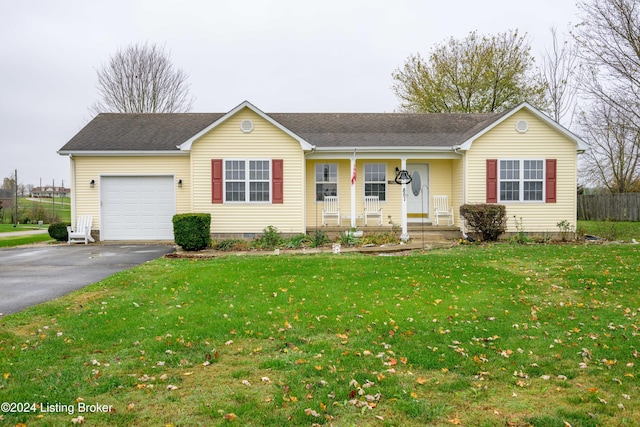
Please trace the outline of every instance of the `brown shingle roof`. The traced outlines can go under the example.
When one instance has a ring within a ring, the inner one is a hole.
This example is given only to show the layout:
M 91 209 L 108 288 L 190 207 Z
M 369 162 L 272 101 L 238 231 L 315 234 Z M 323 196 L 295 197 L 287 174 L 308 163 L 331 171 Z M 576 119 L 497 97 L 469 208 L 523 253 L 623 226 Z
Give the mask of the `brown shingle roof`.
M 378 147 L 449 147 L 463 143 L 470 137 L 500 118 L 503 114 L 416 114 L 394 113 L 274 113 L 267 115 L 311 144 L 321 148 Z M 128 114 L 104 113 L 97 116 L 66 144 L 61 148 L 60 152 L 97 151 L 164 151 L 177 150 L 176 146 L 180 145 L 224 115 L 224 113 L 129 114 Z
M 101 113 L 76 134 L 73 138 L 62 147 L 59 151 L 156 151 L 177 150 L 176 146 L 182 143 L 225 114 L 211 113 L 141 114 L 129 113 Z

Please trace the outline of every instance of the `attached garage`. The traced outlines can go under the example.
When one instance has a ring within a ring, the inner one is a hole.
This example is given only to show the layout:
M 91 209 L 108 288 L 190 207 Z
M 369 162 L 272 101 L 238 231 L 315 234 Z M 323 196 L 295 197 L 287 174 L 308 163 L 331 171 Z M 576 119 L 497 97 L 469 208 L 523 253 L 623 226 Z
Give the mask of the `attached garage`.
M 168 176 L 101 176 L 100 182 L 101 240 L 173 240 L 172 216 L 176 213 L 175 192 L 175 180 L 174 175 Z

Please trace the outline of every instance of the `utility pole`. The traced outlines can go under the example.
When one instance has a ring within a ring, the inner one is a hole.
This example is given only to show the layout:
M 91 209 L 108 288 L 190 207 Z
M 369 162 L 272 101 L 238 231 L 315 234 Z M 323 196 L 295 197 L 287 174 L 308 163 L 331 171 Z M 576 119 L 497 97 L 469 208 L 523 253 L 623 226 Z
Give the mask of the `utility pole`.
M 15 169 L 14 182 L 15 204 L 15 222 L 14 227 L 17 227 L 18 223 L 18 186 L 17 169 Z

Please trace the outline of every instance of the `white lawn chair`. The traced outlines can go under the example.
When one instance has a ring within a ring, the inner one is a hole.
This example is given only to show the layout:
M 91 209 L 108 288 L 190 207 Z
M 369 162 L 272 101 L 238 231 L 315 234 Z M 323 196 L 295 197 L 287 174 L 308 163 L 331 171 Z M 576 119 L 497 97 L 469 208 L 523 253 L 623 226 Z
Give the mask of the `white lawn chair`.
M 448 208 L 448 196 L 444 195 L 435 195 L 434 198 L 434 221 L 436 226 L 440 225 L 439 224 L 439 217 L 444 217 L 448 218 L 447 226 L 453 225 L 454 221 L 454 213 L 453 208 Z
M 337 196 L 324 196 L 324 205 L 322 209 L 322 225 L 326 227 L 326 218 L 336 218 L 338 226 L 341 226 L 341 221 L 340 210 Z
M 368 217 L 378 217 L 379 219 L 377 226 L 382 226 L 382 209 L 380 208 L 379 197 L 377 196 L 365 196 L 364 201 L 364 223 L 367 227 L 367 221 Z
M 68 237 L 68 244 L 75 242 L 82 242 L 83 240 L 86 245 L 89 241 L 94 242 L 95 240 L 91 237 L 92 216 L 90 215 L 77 216 L 76 226 L 74 230 L 69 226 L 67 227 Z

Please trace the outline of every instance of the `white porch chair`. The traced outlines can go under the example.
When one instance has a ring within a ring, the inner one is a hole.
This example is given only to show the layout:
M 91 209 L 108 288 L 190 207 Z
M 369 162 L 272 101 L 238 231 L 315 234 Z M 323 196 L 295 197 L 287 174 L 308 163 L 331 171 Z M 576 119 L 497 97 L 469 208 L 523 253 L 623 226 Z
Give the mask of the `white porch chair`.
M 378 217 L 379 219 L 377 226 L 382 226 L 382 208 L 380 207 L 379 198 L 378 196 L 365 196 L 364 201 L 364 223 L 366 227 L 368 222 L 368 217 Z
M 337 220 L 338 226 L 341 226 L 341 217 L 339 205 L 337 196 L 324 196 L 324 205 L 322 209 L 322 225 L 326 227 L 326 218 L 336 218 Z
M 84 241 L 86 245 L 89 241 L 93 242 L 96 240 L 91 236 L 92 216 L 90 215 L 84 215 L 82 216 L 78 216 L 77 219 L 75 229 L 70 226 L 67 227 L 68 237 L 68 244 L 75 242 L 80 242 Z
M 448 196 L 444 195 L 434 195 L 434 221 L 436 226 L 440 225 L 439 224 L 439 217 L 444 217 L 448 218 L 447 226 L 453 225 L 454 221 L 454 213 L 453 208 L 448 206 Z

